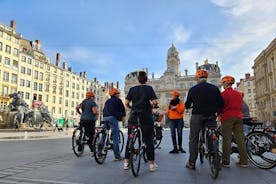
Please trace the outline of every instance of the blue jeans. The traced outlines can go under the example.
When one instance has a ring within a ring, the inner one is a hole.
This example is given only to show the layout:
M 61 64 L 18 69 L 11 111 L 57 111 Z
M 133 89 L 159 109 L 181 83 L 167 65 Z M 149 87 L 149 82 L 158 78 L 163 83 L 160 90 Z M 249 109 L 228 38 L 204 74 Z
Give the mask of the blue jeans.
M 179 148 L 182 148 L 182 134 L 184 123 L 182 119 L 169 119 L 169 123 L 171 134 L 172 141 L 173 145 L 173 147 L 177 149 L 176 132 L 177 129 L 178 144 Z
M 103 121 L 108 121 L 108 123 L 110 126 L 112 132 L 113 146 L 114 156 L 116 157 L 120 157 L 119 148 L 119 132 L 118 119 L 117 121 L 116 117 L 112 116 L 106 116 L 108 117 L 103 117 Z

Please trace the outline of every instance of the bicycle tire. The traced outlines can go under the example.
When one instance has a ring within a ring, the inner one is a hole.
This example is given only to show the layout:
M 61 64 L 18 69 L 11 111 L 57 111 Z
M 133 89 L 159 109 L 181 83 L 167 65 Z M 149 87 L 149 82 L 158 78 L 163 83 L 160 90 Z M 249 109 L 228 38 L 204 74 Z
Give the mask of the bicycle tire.
M 119 132 L 119 152 L 122 153 L 124 146 L 125 140 L 124 139 L 124 135 L 122 131 L 120 129 Z
M 204 147 L 202 142 L 200 140 L 199 145 L 198 151 L 199 153 L 200 163 L 203 164 L 204 162 L 204 154 L 205 152 Z
M 141 159 L 141 139 L 139 131 L 136 131 L 134 134 L 133 138 L 129 141 L 130 143 L 129 147 L 130 149 L 130 165 L 132 173 L 136 178 L 139 174 Z
M 270 149 L 275 148 L 275 142 L 273 138 L 268 134 L 264 132 L 258 131 L 253 131 L 246 135 L 247 156 L 247 158 L 257 167 L 263 169 L 271 169 L 275 167 L 276 165 L 276 153 L 272 153 Z
M 162 141 L 162 138 L 158 139 L 156 137 L 156 129 L 154 126 L 154 149 L 160 148 L 159 147 Z
M 83 134 L 81 129 L 80 128 L 76 128 L 73 132 L 72 139 L 72 149 L 74 153 L 77 157 L 79 157 L 83 154 L 84 150 L 84 145 L 82 141 L 83 135 L 81 134 Z
M 107 140 L 106 134 L 101 131 L 99 132 L 97 132 L 95 137 L 94 138 L 93 145 L 93 149 L 95 161 L 99 164 L 103 164 L 106 158 L 108 151 L 107 146 L 107 142 L 106 138 Z
M 218 140 L 212 140 L 212 150 L 210 154 L 208 156 L 209 163 L 210 167 L 211 173 L 212 178 L 215 179 L 218 177 L 220 169 L 220 163 L 219 148 L 219 144 Z

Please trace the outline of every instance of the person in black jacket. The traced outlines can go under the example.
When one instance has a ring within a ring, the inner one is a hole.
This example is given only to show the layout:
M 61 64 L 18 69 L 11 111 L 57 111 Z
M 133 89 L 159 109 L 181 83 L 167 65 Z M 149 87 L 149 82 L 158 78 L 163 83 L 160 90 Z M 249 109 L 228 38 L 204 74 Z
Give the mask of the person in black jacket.
M 120 92 L 118 89 L 114 88 L 113 88 L 109 91 L 109 95 L 112 97 L 106 101 L 104 106 L 103 113 L 103 120 L 108 122 L 108 123 L 110 126 L 112 131 L 113 149 L 115 158 L 114 161 L 118 161 L 122 160 L 121 156 L 119 152 L 119 128 L 118 121 L 125 121 L 125 118 L 126 114 L 124 105 L 122 101 L 119 97 Z
M 190 88 L 185 104 L 185 108 L 187 109 L 192 107 L 192 114 L 190 122 L 189 150 L 190 155 L 189 156 L 189 160 L 186 166 L 189 169 L 195 169 L 195 164 L 197 159 L 198 153 L 198 149 L 199 133 L 203 125 L 205 117 L 213 117 L 215 123 L 216 118 L 216 114 L 220 108 L 222 108 L 224 104 L 220 91 L 216 86 L 211 84 L 207 82 L 208 72 L 204 70 L 200 69 L 201 70 L 197 70 L 196 75 L 197 82 L 198 84 Z

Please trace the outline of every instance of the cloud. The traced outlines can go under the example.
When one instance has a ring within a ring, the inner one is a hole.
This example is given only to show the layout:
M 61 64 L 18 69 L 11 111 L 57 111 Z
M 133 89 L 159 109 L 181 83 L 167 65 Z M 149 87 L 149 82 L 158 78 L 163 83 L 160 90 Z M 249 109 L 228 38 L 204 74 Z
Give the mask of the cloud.
M 211 63 L 215 63 L 215 61 L 219 61 L 220 68 L 222 69 L 222 75 L 233 75 L 237 78 L 244 77 L 244 73 L 252 72 L 253 61 L 263 49 L 265 49 L 271 41 L 275 38 L 276 26 L 275 22 L 276 18 L 276 1 L 272 0 L 261 0 L 257 1 L 251 0 L 212 0 L 210 1 L 220 8 L 222 15 L 228 18 L 227 20 L 228 24 L 221 28 L 220 33 L 210 38 L 206 38 L 206 43 L 196 48 L 191 48 L 182 52 L 181 55 L 185 62 L 193 62 L 199 61 L 199 64 L 203 64 L 203 62 L 207 57 Z M 193 65 L 189 67 L 195 71 Z
M 190 31 L 187 30 L 181 25 L 174 27 L 173 38 L 173 39 L 175 42 L 176 43 L 184 43 L 189 39 L 191 34 Z

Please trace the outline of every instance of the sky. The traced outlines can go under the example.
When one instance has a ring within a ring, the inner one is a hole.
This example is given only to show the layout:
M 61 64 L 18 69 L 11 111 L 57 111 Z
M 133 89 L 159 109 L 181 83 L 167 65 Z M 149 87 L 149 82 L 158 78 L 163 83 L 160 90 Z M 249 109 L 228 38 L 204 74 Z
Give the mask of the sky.
M 15 20 L 17 32 L 22 34 L 27 40 L 41 40 L 43 52 L 55 63 L 56 53 L 61 53 L 61 62 L 67 62 L 67 66 L 71 66 L 73 71 L 78 72 L 86 71 L 90 79 L 96 77 L 99 83 L 120 81 L 120 89 L 124 87 L 125 76 L 129 73 L 140 69 L 147 68 L 150 74 L 154 72 L 156 77 L 161 77 L 166 69 L 166 61 L 168 49 L 174 44 L 180 53 L 181 67 L 181 75 L 187 68 L 189 76 L 195 74 L 195 63 L 203 64 L 206 58 L 211 63 L 218 62 L 222 75 L 233 75 L 237 81 L 245 77 L 245 73 L 253 74 L 254 59 L 262 52 L 276 36 L 276 0 L 166 0 L 44 0 L 0 0 L 0 23 L 10 25 L 10 20 Z

